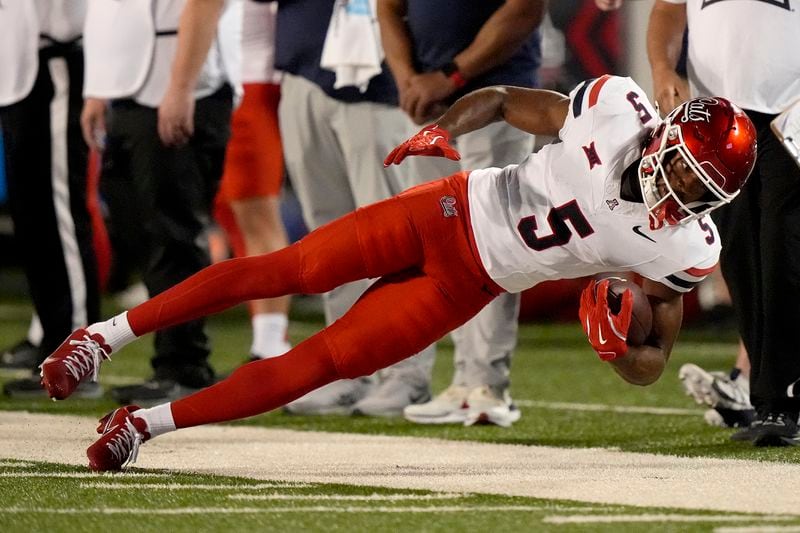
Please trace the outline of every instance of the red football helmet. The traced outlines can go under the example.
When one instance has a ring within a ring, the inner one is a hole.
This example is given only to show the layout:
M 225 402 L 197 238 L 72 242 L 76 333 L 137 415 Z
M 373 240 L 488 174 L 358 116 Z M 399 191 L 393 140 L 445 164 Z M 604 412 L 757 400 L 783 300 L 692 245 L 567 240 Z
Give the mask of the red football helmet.
M 756 160 L 757 132 L 749 117 L 737 106 L 722 97 L 703 97 L 690 100 L 675 108 L 653 132 L 644 149 L 638 172 L 643 198 L 649 212 L 651 228 L 659 228 L 665 224 L 674 225 L 693 220 L 730 201 L 737 196 L 752 170 Z M 680 156 L 708 191 L 699 200 L 684 203 L 671 187 L 666 171 L 667 161 Z

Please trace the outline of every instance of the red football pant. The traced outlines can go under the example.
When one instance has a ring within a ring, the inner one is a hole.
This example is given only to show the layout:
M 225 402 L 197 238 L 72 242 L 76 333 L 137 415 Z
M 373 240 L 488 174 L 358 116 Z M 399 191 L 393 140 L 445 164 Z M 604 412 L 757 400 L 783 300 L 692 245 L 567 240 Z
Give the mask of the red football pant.
M 314 231 L 299 242 L 275 253 L 226 261 L 207 268 L 127 313 L 133 332 L 140 335 L 218 311 L 249 299 L 270 298 L 298 292 L 319 294 L 356 279 L 380 277 L 342 318 L 280 357 L 254 362 L 240 367 L 224 381 L 173 403 L 172 411 L 177 428 L 247 417 L 274 409 L 336 379 L 364 376 L 411 356 L 467 321 L 503 290 L 487 276 L 478 259 L 470 228 L 466 191 L 467 175 L 463 173 L 411 189 L 390 199 L 360 209 Z

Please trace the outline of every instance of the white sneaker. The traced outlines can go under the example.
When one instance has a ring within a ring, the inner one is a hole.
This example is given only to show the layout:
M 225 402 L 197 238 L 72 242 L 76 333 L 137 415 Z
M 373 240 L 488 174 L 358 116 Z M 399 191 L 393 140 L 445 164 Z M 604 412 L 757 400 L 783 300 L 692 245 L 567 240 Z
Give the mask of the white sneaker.
M 389 417 L 397 417 L 403 414 L 404 408 L 427 402 L 431 399 L 430 389 L 427 383 L 423 382 L 411 383 L 407 380 L 397 377 L 389 377 L 374 387 L 360 400 L 353 405 L 351 414 L 355 415 Z
M 687 362 L 679 370 L 679 376 L 686 394 L 692 397 L 698 405 L 707 405 L 712 408 L 720 407 L 725 409 L 740 410 L 753 409 L 749 397 L 749 380 L 739 373 L 735 380 L 731 379 L 729 374 L 722 372 L 708 372 L 696 365 Z
M 295 415 L 328 415 L 332 414 L 345 415 L 350 414 L 353 405 L 364 397 L 372 386 L 371 378 L 350 379 L 340 380 L 327 384 L 284 406 L 284 412 Z
M 507 390 L 503 393 L 502 397 L 498 397 L 494 391 L 488 386 L 484 385 L 471 390 L 467 398 L 468 412 L 463 425 L 468 426 L 476 424 L 493 424 L 502 427 L 509 427 L 521 418 L 521 412 L 513 403 Z
M 414 405 L 408 405 L 403 411 L 404 418 L 409 421 L 420 424 L 463 424 L 466 420 L 468 410 L 467 399 L 470 390 L 460 386 L 452 385 L 428 402 Z

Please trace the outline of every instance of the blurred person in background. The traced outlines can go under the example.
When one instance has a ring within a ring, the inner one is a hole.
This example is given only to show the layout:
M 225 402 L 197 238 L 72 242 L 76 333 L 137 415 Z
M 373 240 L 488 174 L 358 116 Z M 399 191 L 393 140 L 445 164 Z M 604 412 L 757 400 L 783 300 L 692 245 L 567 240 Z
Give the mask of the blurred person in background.
M 787 396 L 787 387 L 800 376 L 800 363 L 792 334 L 797 321 L 800 296 L 800 170 L 770 129 L 770 122 L 800 97 L 800 60 L 793 51 L 800 47 L 800 12 L 787 2 L 746 2 L 690 0 L 656 0 L 652 9 L 647 34 L 647 43 L 656 99 L 662 109 L 671 109 L 691 96 L 720 95 L 730 99 L 744 108 L 758 129 L 758 157 L 750 184 L 736 201 L 714 213 L 723 241 L 722 272 L 731 294 L 742 340 L 750 361 L 750 399 L 757 416 L 750 426 L 734 434 L 732 439 L 751 442 L 757 446 L 800 445 L 798 418 L 800 399 Z M 690 36 L 688 43 L 688 83 L 675 69 L 684 33 L 687 28 Z
M 241 2 L 233 0 L 216 5 L 203 0 L 156 0 L 153 5 L 132 0 L 89 0 L 85 32 L 86 78 L 84 92 L 86 99 L 81 119 L 85 140 L 103 153 L 101 186 L 115 228 L 134 252 L 150 296 L 154 296 L 209 264 L 208 232 L 212 205 L 221 178 L 235 91 L 239 91 L 240 68 Z M 157 403 L 212 384 L 216 378 L 208 359 L 210 348 L 203 319 L 164 330 L 155 335 L 152 378 L 144 383 L 111 389 L 113 397 L 120 402 Z M 197 41 L 216 42 L 210 53 L 192 54 Z M 183 63 L 196 63 L 197 76 L 182 76 Z
M 285 247 L 288 243 L 280 212 L 280 196 L 284 173 L 282 148 L 278 120 L 278 106 L 280 98 L 280 73 L 274 67 L 275 16 L 276 4 L 245 1 L 242 31 L 242 78 L 244 94 L 241 105 L 234 111 L 231 126 L 231 137 L 226 154 L 224 175 L 215 201 L 214 218 L 225 231 L 230 245 L 236 257 L 266 253 Z M 253 333 L 250 355 L 253 359 L 278 356 L 290 348 L 287 337 L 289 296 L 275 299 L 257 300 L 249 303 Z
M 399 105 L 414 123 L 420 124 L 431 120 L 467 92 L 494 85 L 506 85 L 533 88 L 538 86 L 536 72 L 541 62 L 541 36 L 538 30 L 546 12 L 547 2 L 543 0 L 477 0 L 466 2 L 455 0 L 378 0 L 378 15 L 386 58 L 398 87 Z M 517 339 L 519 294 L 506 293 L 497 298 L 468 323 L 453 332 L 455 370 L 451 385 L 430 402 L 406 407 L 404 417 L 413 422 L 426 424 L 487 422 L 507 427 L 520 418 L 520 412 L 510 397 L 510 366 Z M 411 161 L 410 186 L 436 177 L 473 169 L 494 166 L 501 167 L 520 161 L 534 151 L 534 136 L 501 121 L 462 136 L 454 142 L 461 156 L 458 162 L 440 158 L 421 158 Z M 384 371 L 390 375 L 398 366 L 416 364 L 412 358 Z
M 9 0 L 0 3 L 0 122 L 2 128 L 8 196 L 15 240 L 27 281 L 35 313 L 26 339 L 5 351 L 0 362 L 1 368 L 32 369 L 31 377 L 5 383 L 4 392 L 11 397 L 41 396 L 37 367 L 53 347 L 57 346 L 76 324 L 90 323 L 100 317 L 98 271 L 93 241 L 91 214 L 87 205 L 88 195 L 97 193 L 87 190 L 87 166 L 89 150 L 81 135 L 79 119 L 81 110 L 84 67 L 82 36 L 86 5 L 84 0 Z M 103 393 L 97 383 L 85 383 L 78 389 L 78 395 L 93 398 Z

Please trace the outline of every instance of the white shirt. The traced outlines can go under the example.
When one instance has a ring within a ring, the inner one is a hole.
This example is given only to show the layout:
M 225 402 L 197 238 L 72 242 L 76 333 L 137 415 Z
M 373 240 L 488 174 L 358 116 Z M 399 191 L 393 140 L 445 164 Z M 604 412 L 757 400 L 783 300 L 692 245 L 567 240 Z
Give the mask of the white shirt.
M 180 15 L 186 0 L 90 0 L 84 32 L 85 70 L 84 96 L 107 99 L 130 98 L 145 106 L 158 107 L 166 91 L 177 46 L 177 29 Z M 240 0 L 227 0 L 217 27 L 216 37 L 202 67 L 194 93 L 196 98 L 207 97 L 227 82 L 240 94 L 241 66 L 241 29 L 242 6 Z
M 771 114 L 780 113 L 800 97 L 800 0 L 665 0 L 675 4 L 686 4 L 687 24 L 689 30 L 688 61 L 687 66 L 691 89 L 694 96 L 723 96 L 745 109 Z
M 87 3 L 83 0 L 3 0 L 0 4 L 0 105 L 8 105 L 18 102 L 27 96 L 33 88 L 39 66 L 38 49 L 51 43 L 47 38 L 61 42 L 70 42 L 81 36 Z
M 658 123 L 657 113 L 640 88 L 629 78 L 604 76 L 579 85 L 571 94 L 570 112 L 559 134 L 560 143 L 548 145 L 519 164 L 472 171 L 468 183 L 472 228 L 481 260 L 487 272 L 495 282 L 509 292 L 519 292 L 546 280 L 583 277 L 609 271 L 632 271 L 686 293 L 710 272 L 719 260 L 720 242 L 716 227 L 708 217 L 686 224 L 650 231 L 645 204 L 626 201 L 620 197 L 621 177 L 624 170 L 640 158 L 644 140 Z
M 244 4 L 244 11 L 242 31 L 242 83 L 280 83 L 281 73 L 274 68 L 277 3 L 258 3 L 247 0 Z

